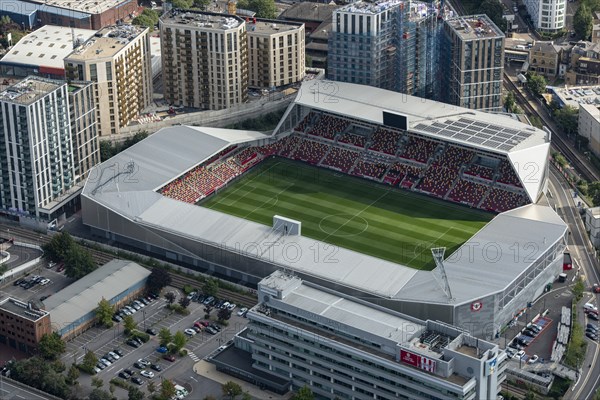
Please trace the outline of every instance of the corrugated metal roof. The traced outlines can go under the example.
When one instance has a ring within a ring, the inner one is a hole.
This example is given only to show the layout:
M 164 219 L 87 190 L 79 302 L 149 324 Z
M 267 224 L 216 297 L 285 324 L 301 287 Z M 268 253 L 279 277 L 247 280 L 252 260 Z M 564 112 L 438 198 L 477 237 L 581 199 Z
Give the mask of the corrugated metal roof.
M 146 279 L 151 272 L 147 269 L 133 262 L 124 260 L 113 260 L 46 299 L 44 303 L 46 310 L 50 312 L 53 329 L 58 330 L 71 324 L 95 309 L 102 298 L 109 300 L 124 292 L 132 286 Z

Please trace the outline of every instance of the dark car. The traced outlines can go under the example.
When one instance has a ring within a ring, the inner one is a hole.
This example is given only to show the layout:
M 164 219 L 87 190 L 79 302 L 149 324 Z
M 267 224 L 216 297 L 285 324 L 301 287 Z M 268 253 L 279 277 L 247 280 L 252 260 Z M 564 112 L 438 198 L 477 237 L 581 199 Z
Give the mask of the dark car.
M 141 297 L 140 299 L 139 297 L 139 301 L 146 305 L 150 304 L 150 301 L 145 298 Z
M 122 371 L 131 376 L 132 376 L 136 373 L 133 370 L 129 369 L 125 369 Z
M 119 350 L 118 348 L 113 350 L 114 352 L 115 353 L 121 357 L 125 356 L 124 355 L 124 352 L 120 349 Z
M 116 322 L 117 322 L 117 323 L 122 321 L 122 319 L 119 315 L 115 314 L 114 316 L 113 314 L 112 320 Z
M 218 332 L 210 326 L 206 328 L 205 331 L 213 335 L 217 334 Z
M 30 281 L 26 283 L 23 287 L 25 289 L 29 289 L 33 287 L 36 283 L 34 281 Z
M 152 369 L 158 372 L 162 371 L 162 367 L 158 364 L 153 364 L 149 367 Z
M 122 371 L 117 375 L 121 378 L 127 380 L 132 376 L 128 374 L 124 371 Z
M 13 285 L 16 286 L 22 285 L 20 284 L 24 282 L 24 280 L 22 279 L 16 279 L 18 280 L 14 281 Z
M 146 328 L 146 333 L 147 333 L 154 336 L 155 335 L 157 335 L 158 331 L 157 333 L 156 329 L 152 328 L 148 328 L 147 330 Z
M 589 329 L 594 331 L 598 331 L 598 325 L 589 323 L 586 325 L 586 329 Z
M 173 362 L 176 360 L 174 356 L 173 355 L 166 354 L 163 356 L 163 360 L 164 359 L 168 361 Z
M 126 343 L 131 346 L 135 348 L 139 348 L 140 346 L 140 344 L 136 341 L 132 339 L 129 339 Z
M 114 357 L 109 354 L 105 354 L 103 358 L 104 358 L 111 362 L 112 363 L 113 363 L 117 360 Z
M 589 314 L 588 317 L 589 319 L 597 321 L 599 320 L 599 317 L 595 314 Z
M 595 341 L 599 340 L 598 339 L 598 337 L 595 333 L 591 332 L 587 331 L 589 332 L 586 332 L 586 336 L 591 339 Z
M 42 296 L 40 299 L 40 301 L 43 301 L 50 297 L 50 295 L 44 295 L 46 296 Z
M 221 327 L 219 325 L 215 324 L 211 324 L 210 327 L 211 327 L 218 332 L 222 331 L 221 330 Z
M 133 380 L 131 381 L 138 385 L 142 385 L 144 382 L 143 380 L 138 377 L 134 377 L 130 380 Z
M 132 365 L 136 368 L 140 369 L 144 369 L 145 367 L 144 365 L 138 362 L 136 362 Z

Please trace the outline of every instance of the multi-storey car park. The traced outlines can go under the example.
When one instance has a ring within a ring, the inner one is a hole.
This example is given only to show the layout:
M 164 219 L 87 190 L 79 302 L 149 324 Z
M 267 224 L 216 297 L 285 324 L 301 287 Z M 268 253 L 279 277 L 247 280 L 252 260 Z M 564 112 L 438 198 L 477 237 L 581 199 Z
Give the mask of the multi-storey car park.
M 344 83 L 305 83 L 271 136 L 256 132 L 182 126 L 164 129 L 95 168 L 82 193 L 83 221 L 93 232 L 164 258 L 234 281 L 255 285 L 264 277 L 281 268 L 295 272 L 301 278 L 417 318 L 438 320 L 465 328 L 472 334 L 486 339 L 494 336 L 550 284 L 559 273 L 568 229 L 552 208 L 537 203 L 547 184 L 550 137 L 546 132 L 505 116 L 484 113 L 365 86 Z M 300 221 L 300 226 L 284 218 Z

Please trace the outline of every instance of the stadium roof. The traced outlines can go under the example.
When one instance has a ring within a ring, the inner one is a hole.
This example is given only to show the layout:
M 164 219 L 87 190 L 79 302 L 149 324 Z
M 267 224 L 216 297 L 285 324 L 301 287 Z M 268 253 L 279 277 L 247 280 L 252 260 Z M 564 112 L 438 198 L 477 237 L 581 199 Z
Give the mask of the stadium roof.
M 20 64 L 47 67 L 59 69 L 64 69 L 64 58 L 73 51 L 73 35 L 76 41 L 84 42 L 96 34 L 94 30 L 72 28 L 50 25 L 46 25 L 27 35 L 11 48 L 7 54 L 0 61 L 3 64 Z
M 383 111 L 407 117 L 409 132 L 471 148 L 508 156 L 530 198 L 535 201 L 542 185 L 550 147 L 549 136 L 545 131 L 523 123 L 505 115 L 482 112 L 373 87 L 342 82 L 319 81 L 303 83 L 295 100 L 294 104 L 376 124 L 383 124 Z M 275 131 L 277 135 L 284 120 L 294 106 L 290 106 Z
M 124 260 L 113 260 L 104 265 L 48 298 L 44 302 L 46 310 L 50 312 L 53 330 L 60 330 L 71 325 L 95 309 L 101 299 L 111 300 L 121 294 L 150 275 L 150 271 L 133 262 Z

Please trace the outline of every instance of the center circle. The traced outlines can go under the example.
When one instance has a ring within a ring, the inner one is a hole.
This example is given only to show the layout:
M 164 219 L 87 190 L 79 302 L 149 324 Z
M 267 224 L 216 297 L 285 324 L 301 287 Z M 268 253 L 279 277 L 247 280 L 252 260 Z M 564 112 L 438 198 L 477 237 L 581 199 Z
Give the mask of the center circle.
M 367 220 L 364 218 L 359 216 L 355 216 L 351 214 L 332 214 L 321 219 L 319 223 L 319 227 L 321 231 L 328 235 L 342 237 L 356 236 L 366 231 L 369 225 Z M 350 230 L 341 231 L 342 227 L 346 228 L 351 226 Z

